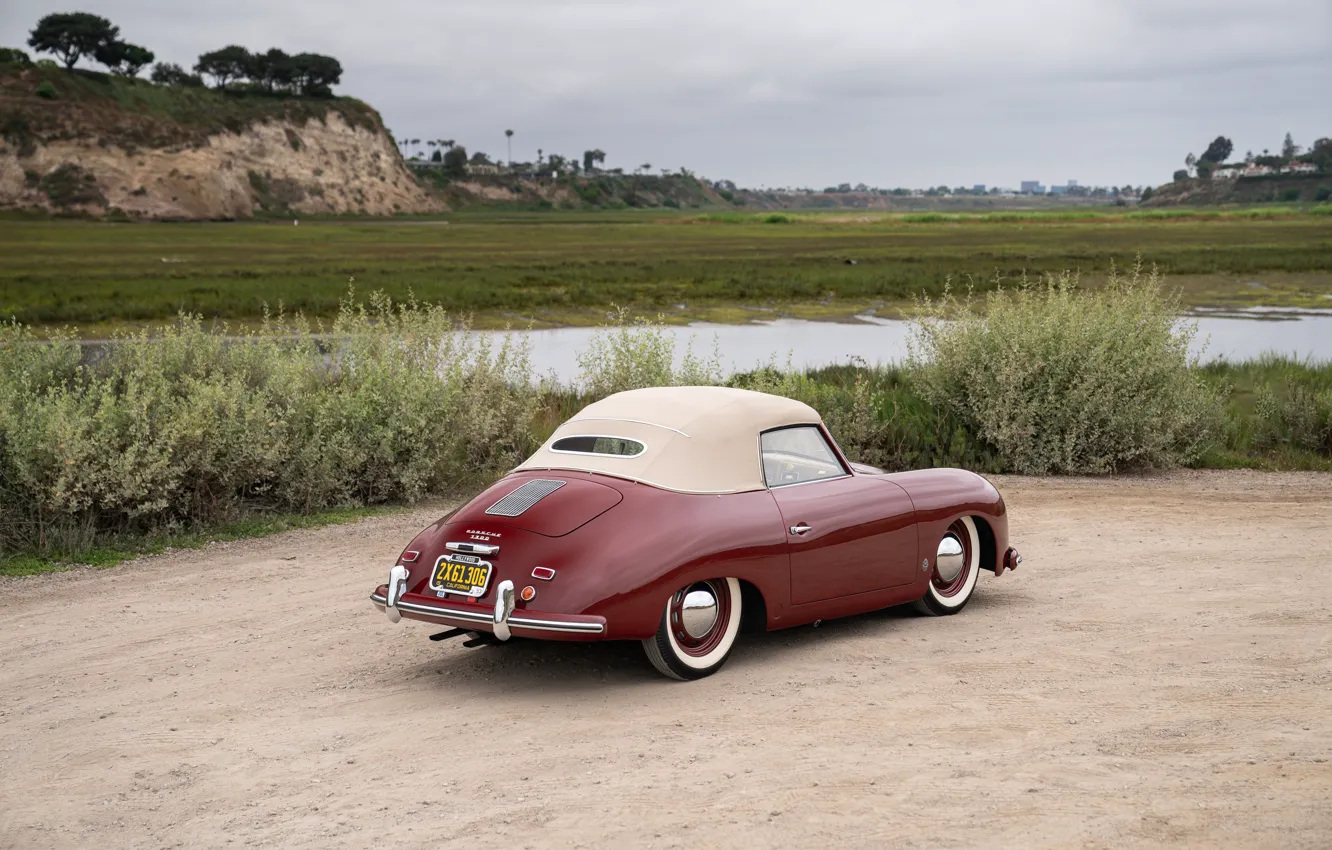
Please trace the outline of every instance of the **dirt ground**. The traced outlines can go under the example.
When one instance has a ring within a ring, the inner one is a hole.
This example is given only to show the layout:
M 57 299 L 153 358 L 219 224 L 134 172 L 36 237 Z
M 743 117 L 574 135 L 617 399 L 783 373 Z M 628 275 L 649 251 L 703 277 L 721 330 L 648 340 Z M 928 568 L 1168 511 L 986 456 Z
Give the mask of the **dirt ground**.
M 1332 479 L 1330 475 L 1223 472 L 1098 481 L 1001 479 L 1024 567 L 997 580 L 986 576 L 963 614 L 935 620 L 889 611 L 744 639 L 721 674 L 690 684 L 657 676 L 635 645 L 514 644 L 479 650 L 429 642 L 427 624 L 390 624 L 366 599 L 406 540 L 439 509 L 145 559 L 107 571 L 86 571 L 0 583 L 0 848 L 826 847 L 1330 847 L 1332 840 Z

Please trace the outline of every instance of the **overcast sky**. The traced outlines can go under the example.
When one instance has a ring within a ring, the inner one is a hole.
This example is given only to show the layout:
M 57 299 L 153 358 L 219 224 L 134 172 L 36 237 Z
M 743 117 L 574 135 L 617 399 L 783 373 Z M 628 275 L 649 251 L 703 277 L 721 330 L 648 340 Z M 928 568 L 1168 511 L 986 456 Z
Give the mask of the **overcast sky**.
M 593 146 L 607 151 L 607 166 L 687 167 L 701 175 L 751 186 L 812 185 L 862 182 L 883 187 L 986 184 L 1014 186 L 1020 181 L 1159 184 L 1219 133 L 1231 137 L 1238 153 L 1278 148 L 1287 130 L 1302 144 L 1332 133 L 1332 3 L 1327 0 L 671 0 L 122 0 L 79 0 L 67 8 L 33 0 L 0 0 L 0 46 L 21 46 L 35 20 L 52 11 L 92 11 L 120 25 L 123 39 L 148 46 L 160 59 L 191 66 L 200 52 L 230 44 L 332 54 L 346 69 L 340 90 L 378 107 L 395 136 L 456 139 L 470 150 L 505 155 L 504 129 L 514 129 L 514 159 L 534 159 L 537 149 L 573 155 Z

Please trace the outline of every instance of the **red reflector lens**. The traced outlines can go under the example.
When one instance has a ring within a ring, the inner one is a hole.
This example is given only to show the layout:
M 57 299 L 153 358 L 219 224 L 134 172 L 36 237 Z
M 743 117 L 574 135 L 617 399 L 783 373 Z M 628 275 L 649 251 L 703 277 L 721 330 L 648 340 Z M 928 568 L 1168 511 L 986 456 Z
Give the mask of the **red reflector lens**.
M 524 601 L 530 601 L 536 596 L 536 589 L 530 585 L 523 588 L 520 594 L 521 599 Z
M 413 563 L 419 558 L 419 551 L 405 551 L 400 559 L 405 563 Z
M 554 569 L 539 566 L 534 568 L 531 574 L 533 578 L 547 581 L 551 580 L 555 577 L 556 573 Z

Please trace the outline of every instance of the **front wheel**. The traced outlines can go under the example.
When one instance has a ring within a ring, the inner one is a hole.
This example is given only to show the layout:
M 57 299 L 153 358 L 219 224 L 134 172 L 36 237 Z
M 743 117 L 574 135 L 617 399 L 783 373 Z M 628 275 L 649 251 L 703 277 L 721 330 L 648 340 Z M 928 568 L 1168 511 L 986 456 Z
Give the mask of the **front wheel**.
M 946 530 L 938 545 L 925 596 L 915 602 L 916 610 L 931 617 L 958 613 L 968 602 L 975 588 L 979 572 L 980 544 L 975 522 L 971 517 L 962 517 L 952 523 Z
M 735 577 L 694 582 L 673 594 L 667 602 L 657 633 L 643 643 L 646 654 L 658 671 L 669 677 L 680 680 L 698 679 L 712 674 L 721 668 L 731 652 L 741 623 L 742 607 L 739 582 Z

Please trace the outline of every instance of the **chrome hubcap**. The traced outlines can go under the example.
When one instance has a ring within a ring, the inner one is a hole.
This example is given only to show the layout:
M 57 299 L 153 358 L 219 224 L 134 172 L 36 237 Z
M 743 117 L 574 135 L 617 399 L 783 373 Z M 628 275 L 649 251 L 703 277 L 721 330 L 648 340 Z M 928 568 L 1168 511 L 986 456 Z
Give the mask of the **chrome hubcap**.
M 712 593 L 705 589 L 693 589 L 685 595 L 681 608 L 681 624 L 686 634 L 695 639 L 701 639 L 711 631 L 718 619 L 718 602 Z
M 965 565 L 964 549 L 960 541 L 953 534 L 949 533 L 943 537 L 939 545 L 936 558 L 936 569 L 940 580 L 945 583 L 951 583 L 959 576 Z

